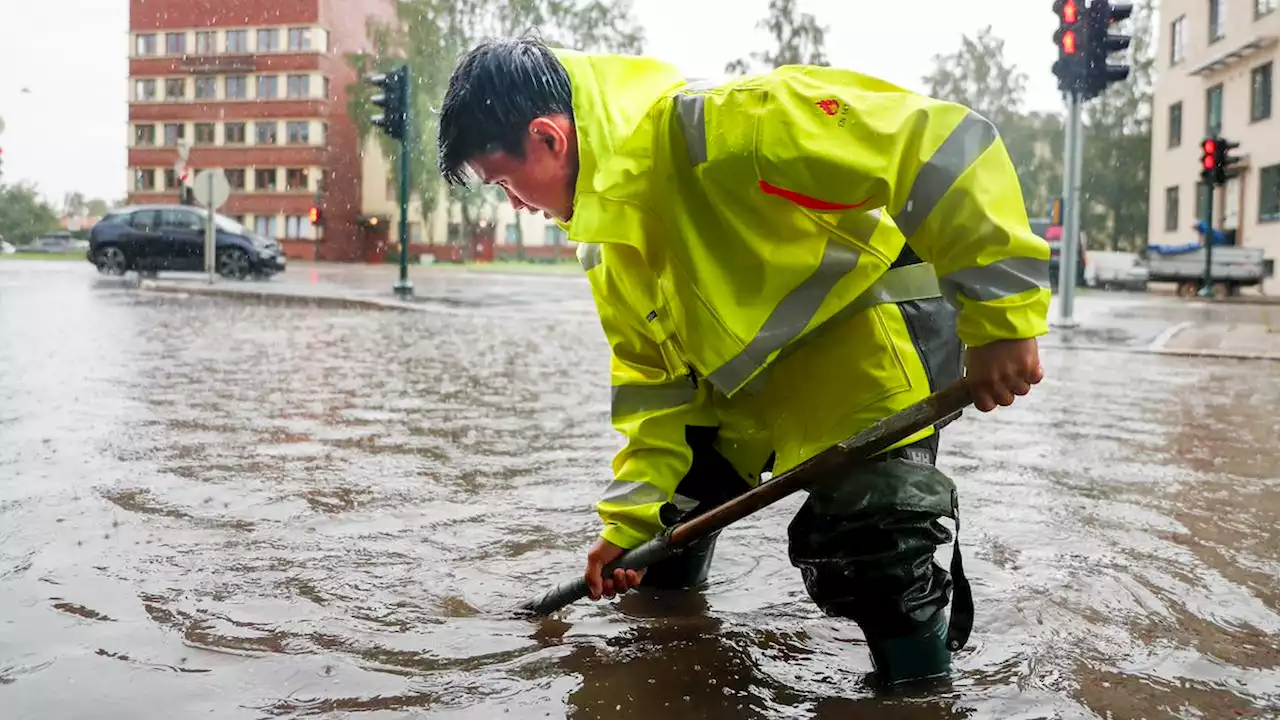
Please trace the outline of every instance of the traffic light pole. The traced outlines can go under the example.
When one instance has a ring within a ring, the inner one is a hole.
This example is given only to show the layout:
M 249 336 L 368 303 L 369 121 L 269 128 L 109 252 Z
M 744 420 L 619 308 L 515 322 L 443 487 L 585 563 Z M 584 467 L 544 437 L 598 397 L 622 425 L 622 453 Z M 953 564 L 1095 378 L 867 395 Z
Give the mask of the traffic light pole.
M 1214 297 L 1212 272 L 1213 224 L 1213 218 L 1215 187 L 1214 183 L 1210 182 L 1206 184 L 1207 195 L 1204 239 L 1205 253 L 1204 283 L 1199 292 L 1200 297 Z
M 1064 223 L 1059 260 L 1059 316 L 1054 325 L 1065 330 L 1078 326 L 1073 316 L 1081 210 L 1080 201 L 1083 137 L 1081 115 L 1082 103 L 1079 93 L 1071 92 L 1068 96 L 1068 118 L 1064 154 L 1064 182 L 1063 197 Z

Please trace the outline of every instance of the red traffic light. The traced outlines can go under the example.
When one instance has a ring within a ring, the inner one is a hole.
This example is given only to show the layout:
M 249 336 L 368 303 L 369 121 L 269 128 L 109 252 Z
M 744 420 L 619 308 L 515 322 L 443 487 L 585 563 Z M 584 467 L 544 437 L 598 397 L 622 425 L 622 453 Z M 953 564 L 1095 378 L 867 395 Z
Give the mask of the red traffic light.
M 1213 140 L 1205 140 L 1202 144 L 1202 148 L 1204 153 L 1211 155 L 1216 152 L 1216 142 Z
M 1210 170 L 1214 169 L 1215 165 L 1215 157 L 1211 154 L 1207 155 L 1203 158 L 1203 166 L 1206 170 Z
M 1073 24 L 1077 22 L 1078 18 L 1078 7 L 1075 0 L 1067 0 L 1062 6 L 1061 16 L 1064 23 Z
M 313 224 L 317 223 L 320 219 L 321 213 L 319 208 L 315 206 L 311 206 L 309 210 L 309 221 Z
M 1062 37 L 1062 50 L 1067 54 L 1072 55 L 1076 54 L 1077 49 L 1076 40 L 1076 33 L 1072 30 L 1067 30 Z

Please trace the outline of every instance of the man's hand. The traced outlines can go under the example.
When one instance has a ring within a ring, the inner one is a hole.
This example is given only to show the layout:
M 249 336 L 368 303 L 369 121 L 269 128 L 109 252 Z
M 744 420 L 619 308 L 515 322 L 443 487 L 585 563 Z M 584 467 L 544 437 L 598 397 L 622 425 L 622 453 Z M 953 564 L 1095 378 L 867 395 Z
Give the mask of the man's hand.
M 602 577 L 602 569 L 624 553 L 623 549 L 601 538 L 597 539 L 587 554 L 587 564 L 584 576 L 589 588 L 589 596 L 594 602 L 602 596 L 611 598 L 639 585 L 644 575 L 644 570 L 627 570 L 617 569 L 609 577 Z
M 977 409 L 983 412 L 991 412 L 997 405 L 1008 406 L 1014 402 L 1014 395 L 1025 396 L 1030 392 L 1031 385 L 1038 384 L 1043 378 L 1044 372 L 1039 360 L 1037 339 L 999 341 L 966 350 L 966 373 Z

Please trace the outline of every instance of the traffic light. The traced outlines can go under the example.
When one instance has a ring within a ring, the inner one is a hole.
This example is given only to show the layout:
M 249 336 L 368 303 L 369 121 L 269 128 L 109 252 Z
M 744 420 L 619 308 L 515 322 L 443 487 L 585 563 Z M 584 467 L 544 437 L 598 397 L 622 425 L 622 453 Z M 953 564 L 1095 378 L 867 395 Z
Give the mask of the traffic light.
M 375 116 L 371 122 L 394 140 L 405 142 L 407 136 L 409 100 L 408 77 L 408 67 L 403 65 L 391 72 L 369 76 L 365 81 L 377 87 L 382 91 L 370 101 L 383 110 L 382 114 Z
M 1054 42 L 1058 49 L 1058 59 L 1053 66 L 1053 73 L 1059 78 L 1059 89 L 1064 92 L 1076 92 L 1084 78 L 1088 66 L 1081 48 L 1085 26 L 1082 20 L 1081 5 L 1085 0 L 1054 0 L 1053 9 L 1060 22 L 1054 36 Z
M 1128 64 L 1110 64 L 1107 55 L 1127 49 L 1131 42 L 1131 36 L 1110 33 L 1111 26 L 1126 19 L 1131 15 L 1133 8 L 1132 3 L 1112 3 L 1108 0 L 1093 0 L 1086 13 L 1085 42 L 1083 46 L 1085 59 L 1086 77 L 1084 92 L 1086 99 L 1095 97 L 1102 92 L 1111 84 L 1126 80 L 1131 72 Z
M 1229 155 L 1230 151 L 1240 146 L 1239 142 L 1232 142 L 1220 137 L 1215 139 L 1212 150 L 1213 154 L 1213 179 L 1215 184 L 1220 185 L 1225 184 L 1229 174 L 1234 175 L 1233 171 L 1241 159 L 1237 156 Z
M 1217 154 L 1217 140 L 1214 138 L 1207 138 L 1202 141 L 1201 146 L 1202 150 L 1200 164 L 1201 162 L 1201 180 L 1206 184 L 1211 184 L 1216 174 L 1217 163 L 1218 159 Z
M 314 205 L 310 207 L 308 215 L 309 221 L 311 225 L 315 226 L 320 224 L 322 219 L 322 211 L 318 206 Z

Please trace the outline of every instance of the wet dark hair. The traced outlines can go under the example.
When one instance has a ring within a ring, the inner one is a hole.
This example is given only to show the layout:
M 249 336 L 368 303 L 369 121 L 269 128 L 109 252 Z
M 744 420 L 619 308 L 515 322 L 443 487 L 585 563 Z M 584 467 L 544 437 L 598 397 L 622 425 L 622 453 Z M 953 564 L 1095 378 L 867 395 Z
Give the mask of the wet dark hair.
M 452 73 L 439 120 L 438 147 L 438 168 L 450 185 L 464 185 L 467 179 L 465 163 L 480 155 L 499 150 L 522 159 L 528 125 L 536 118 L 556 114 L 566 114 L 572 122 L 572 94 L 567 71 L 547 46 L 534 36 L 525 36 L 521 38 L 485 41 L 464 56 Z

